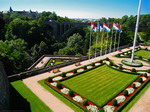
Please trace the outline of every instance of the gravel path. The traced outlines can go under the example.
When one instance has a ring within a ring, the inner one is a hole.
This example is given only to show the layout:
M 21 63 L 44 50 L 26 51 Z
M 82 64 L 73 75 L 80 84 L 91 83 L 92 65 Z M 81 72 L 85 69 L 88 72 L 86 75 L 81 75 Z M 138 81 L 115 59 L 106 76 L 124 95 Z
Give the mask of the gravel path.
M 135 104 L 129 111 L 130 112 L 150 112 L 150 86 L 145 93 L 143 95 Z
M 30 90 L 34 92 L 41 100 L 42 101 L 50 108 L 55 112 L 73 112 L 73 110 L 57 98 L 49 92 L 43 88 L 40 84 L 37 83 L 37 81 L 47 78 L 51 76 L 58 75 L 56 74 L 55 74 L 51 71 L 49 72 L 43 73 L 36 76 L 30 77 L 23 80 L 23 81 Z M 120 63 L 120 59 L 119 61 L 118 58 L 111 57 L 114 55 L 118 53 L 118 51 L 114 52 L 100 57 L 97 57 L 93 59 L 88 60 L 81 62 L 81 66 L 86 65 L 104 58 L 108 57 L 114 60 L 115 60 L 116 63 Z M 60 74 L 61 72 L 65 72 L 71 70 L 75 68 L 78 68 L 74 65 L 75 64 L 64 67 L 60 68 L 60 72 L 57 74 Z M 127 49 L 122 50 L 123 52 L 129 50 L 129 49 L 125 48 Z M 145 68 L 144 66 L 143 69 Z

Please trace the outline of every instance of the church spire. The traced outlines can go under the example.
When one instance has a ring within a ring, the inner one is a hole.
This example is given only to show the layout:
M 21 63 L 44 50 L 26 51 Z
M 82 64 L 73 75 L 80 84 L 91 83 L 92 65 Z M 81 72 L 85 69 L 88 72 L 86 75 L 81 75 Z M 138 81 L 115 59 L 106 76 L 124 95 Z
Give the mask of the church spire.
M 9 11 L 9 12 L 13 12 L 13 11 L 11 7 L 11 5 Z

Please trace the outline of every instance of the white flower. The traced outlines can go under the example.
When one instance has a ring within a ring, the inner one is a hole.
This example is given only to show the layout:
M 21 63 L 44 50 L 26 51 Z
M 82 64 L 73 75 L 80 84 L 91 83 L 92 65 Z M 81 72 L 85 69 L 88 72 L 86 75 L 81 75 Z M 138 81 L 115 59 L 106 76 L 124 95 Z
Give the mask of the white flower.
M 122 71 L 130 72 L 132 71 L 125 69 Z
M 121 103 L 125 101 L 126 97 L 122 95 L 120 96 L 119 96 L 115 98 L 117 101 L 117 103 Z
M 150 76 L 150 73 L 147 73 L 147 76 Z
M 57 86 L 57 82 L 52 82 L 54 83 L 50 83 L 51 85 L 56 87 Z
M 100 65 L 100 63 L 95 63 L 95 67 L 96 66 Z
M 146 79 L 145 77 L 141 77 L 144 82 Z
M 135 83 L 135 87 L 138 87 L 142 84 L 138 82 L 133 82 L 134 85 Z
M 57 81 L 63 78 L 60 76 L 56 76 L 58 77 L 55 77 L 51 80 L 56 81 Z
M 87 65 L 87 69 L 89 69 L 93 67 L 89 65 L 88 67 Z
M 98 112 L 98 108 L 97 107 L 93 105 L 89 105 L 88 107 L 87 105 L 87 109 L 91 112 Z
M 77 72 L 81 72 L 85 70 L 81 68 L 77 70 Z
M 143 72 L 139 71 L 141 72 L 136 72 L 139 73 L 144 74 L 148 72 Z
M 110 105 L 107 105 L 103 107 L 105 112 L 114 112 L 115 107 Z
M 66 76 L 70 76 L 74 74 L 72 73 L 67 73 Z
M 128 94 L 132 94 L 134 92 L 134 88 L 129 88 L 125 89 L 128 91 Z
M 83 100 L 81 96 L 76 96 L 72 98 L 74 99 L 73 100 L 77 102 L 81 102 Z
M 109 65 L 111 63 L 109 61 L 105 61 L 107 62 L 105 63 Z
M 63 92 L 61 93 L 68 94 L 69 90 L 70 89 L 64 88 L 59 91 Z

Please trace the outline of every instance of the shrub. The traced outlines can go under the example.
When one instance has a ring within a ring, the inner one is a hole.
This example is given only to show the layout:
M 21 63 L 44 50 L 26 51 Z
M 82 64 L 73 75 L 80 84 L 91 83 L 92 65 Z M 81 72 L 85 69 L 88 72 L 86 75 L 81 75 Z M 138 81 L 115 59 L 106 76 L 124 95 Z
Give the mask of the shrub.
M 146 77 L 147 79 L 148 76 L 146 72 L 144 75 L 144 77 Z
M 73 72 L 76 73 L 77 73 L 77 69 L 74 69 Z
M 134 68 L 132 68 L 132 72 L 136 72 L 136 69 Z
M 84 106 L 88 106 L 88 100 L 86 99 L 85 98 L 82 102 L 82 103 Z
M 62 89 L 63 88 L 61 84 L 59 82 L 56 86 L 57 88 Z
M 50 76 L 48 79 L 49 82 L 52 82 L 52 78 Z
M 112 66 L 113 66 L 113 62 L 110 61 L 109 65 Z
M 120 64 L 119 69 L 122 70 L 122 66 Z
M 95 66 L 95 63 L 90 64 L 93 66 Z
M 105 112 L 103 108 L 99 109 L 99 111 L 97 112 Z
M 138 81 L 141 83 L 143 83 L 143 79 L 142 78 L 138 78 Z
M 64 71 L 61 75 L 62 77 L 66 77 L 66 73 Z
M 72 97 L 74 97 L 75 96 L 73 91 L 71 90 L 69 90 L 68 95 Z
M 109 61 L 109 58 L 107 56 L 106 61 Z
M 150 61 L 150 58 L 148 58 L 148 61 Z
M 101 63 L 103 63 L 103 60 L 98 61 Z
M 134 84 L 132 84 L 132 88 L 136 88 L 136 85 Z
M 114 106 L 118 106 L 117 100 L 115 99 L 113 99 L 112 103 Z
M 148 48 L 145 48 L 145 50 L 148 50 Z
M 129 95 L 127 90 L 124 90 L 123 93 L 124 96 L 128 96 Z
M 82 68 L 87 69 L 87 66 L 86 65 Z
M 150 73 L 150 69 L 149 68 L 147 72 Z
M 139 55 L 139 59 L 142 59 L 144 57 L 140 56 Z

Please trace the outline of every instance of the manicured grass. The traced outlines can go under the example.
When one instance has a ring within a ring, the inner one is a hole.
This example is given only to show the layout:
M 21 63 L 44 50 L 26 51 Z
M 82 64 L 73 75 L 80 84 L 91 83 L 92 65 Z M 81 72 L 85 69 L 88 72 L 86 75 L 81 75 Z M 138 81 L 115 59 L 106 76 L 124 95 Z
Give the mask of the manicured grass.
M 48 86 L 44 84 L 45 79 L 43 80 L 38 81 L 38 83 L 51 93 L 63 102 L 76 112 L 82 112 L 84 111 L 79 108 L 79 107 L 72 103 L 61 95 Z
M 20 95 L 26 99 L 27 99 L 27 100 L 30 104 L 31 111 L 34 112 L 52 112 L 52 110 L 48 107 L 34 94 L 23 82 L 19 80 L 19 81 L 12 82 L 11 85 L 18 91 Z
M 141 50 L 134 53 L 136 54 L 134 55 L 141 56 L 144 58 L 148 58 L 146 59 L 150 58 L 150 51 L 145 50 Z
M 52 61 L 52 60 L 51 58 L 45 66 L 46 67 L 50 66 Z M 57 61 L 57 59 L 54 65 L 59 64 L 64 62 L 62 61 Z
M 133 98 L 130 103 L 121 111 L 124 112 L 128 112 L 140 98 L 150 86 L 150 83 L 149 83 L 139 92 L 141 93 L 137 93 L 139 94 L 135 97 L 134 96 L 134 100 Z
M 66 80 L 61 82 L 63 84 L 70 88 L 74 91 L 98 105 L 101 106 L 103 106 L 106 102 L 110 100 L 116 95 L 120 92 L 139 76 L 137 75 L 128 74 L 123 72 L 117 71 L 108 67 L 106 64 L 95 69 L 89 71 L 77 76 Z

